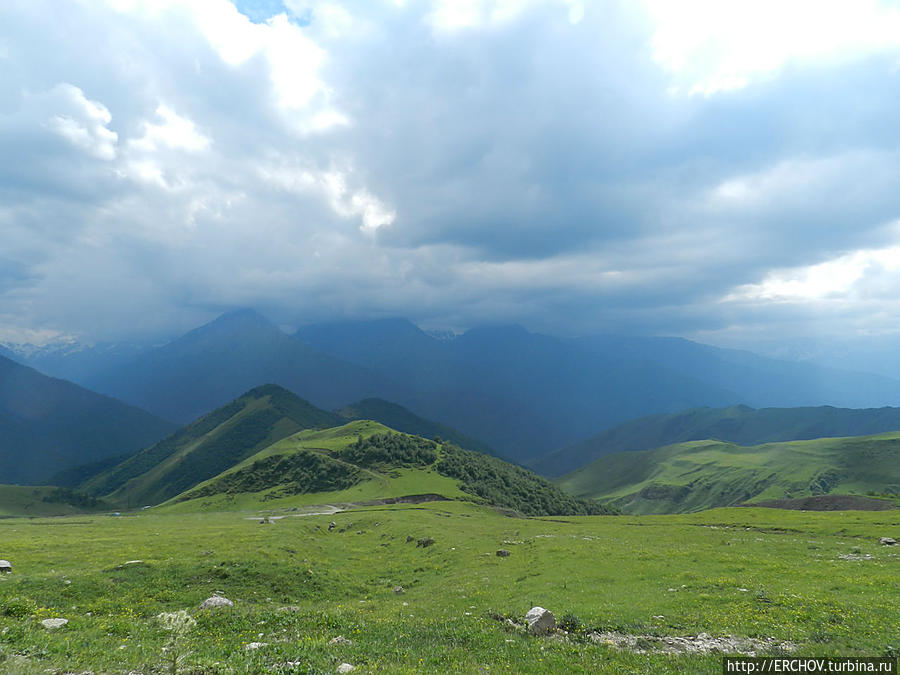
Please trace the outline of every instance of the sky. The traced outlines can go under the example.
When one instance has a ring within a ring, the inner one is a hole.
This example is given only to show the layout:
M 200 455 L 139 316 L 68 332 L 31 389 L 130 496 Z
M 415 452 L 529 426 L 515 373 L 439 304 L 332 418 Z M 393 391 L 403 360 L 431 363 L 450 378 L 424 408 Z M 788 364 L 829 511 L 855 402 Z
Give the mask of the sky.
M 332 320 L 404 316 L 427 328 L 458 330 L 485 323 L 518 323 L 538 332 L 565 335 L 608 333 L 685 336 L 709 343 L 746 347 L 783 341 L 891 339 L 900 324 L 900 3 L 871 0 L 731 0 L 236 0 L 3 0 L 0 14 L 0 341 L 37 342 L 73 337 L 87 341 L 149 339 L 183 332 L 233 308 L 253 307 L 285 327 Z

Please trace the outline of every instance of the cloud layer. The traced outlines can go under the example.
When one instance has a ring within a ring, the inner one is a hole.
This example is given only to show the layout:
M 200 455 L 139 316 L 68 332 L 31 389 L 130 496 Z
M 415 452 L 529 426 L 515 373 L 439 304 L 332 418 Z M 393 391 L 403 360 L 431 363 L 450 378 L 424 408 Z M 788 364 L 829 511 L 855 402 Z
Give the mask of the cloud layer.
M 607 331 L 682 334 L 737 341 L 818 331 L 836 335 L 900 331 L 895 298 L 900 296 L 899 126 L 900 12 L 881 2 L 796 3 L 784 14 L 776 3 L 736 3 L 730 13 L 714 2 L 665 3 L 564 0 L 292 0 L 231 3 L 227 0 L 10 0 L 0 12 L 0 154 L 0 339 L 69 332 L 98 340 L 161 335 L 189 328 L 229 307 L 254 306 L 287 325 L 345 317 L 404 315 L 431 327 L 463 328 L 482 322 L 516 321 L 538 330 L 569 334 Z

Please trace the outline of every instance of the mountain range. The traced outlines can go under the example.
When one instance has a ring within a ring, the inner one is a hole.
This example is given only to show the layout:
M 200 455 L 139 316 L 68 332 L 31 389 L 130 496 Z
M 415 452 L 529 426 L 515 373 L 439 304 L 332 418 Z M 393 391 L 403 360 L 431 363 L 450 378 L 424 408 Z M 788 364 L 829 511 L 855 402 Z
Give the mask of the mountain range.
M 224 404 L 252 388 L 267 383 L 279 384 L 322 408 L 333 409 L 363 398 L 378 396 L 392 400 L 401 399 L 407 390 L 389 377 L 323 353 L 291 337 L 254 311 L 244 310 L 227 314 L 163 346 L 145 351 L 126 363 L 118 361 L 86 373 L 81 381 L 85 386 L 129 402 L 164 418 L 186 423 Z
M 185 423 L 211 411 L 252 388 L 269 382 L 283 386 L 320 408 L 333 410 L 370 397 L 391 401 L 422 417 L 453 429 L 517 462 L 526 462 L 555 449 L 567 447 L 628 420 L 706 406 L 720 408 L 743 404 L 755 407 L 809 406 L 874 407 L 900 403 L 900 380 L 762 357 L 746 352 L 716 348 L 677 338 L 596 337 L 562 338 L 531 333 L 518 326 L 483 326 L 452 338 L 431 336 L 404 318 L 311 325 L 290 336 L 253 310 L 231 312 L 165 345 L 135 351 L 129 359 L 116 358 L 81 361 L 78 383 L 145 409 L 158 416 Z M 66 358 L 51 362 L 62 369 Z

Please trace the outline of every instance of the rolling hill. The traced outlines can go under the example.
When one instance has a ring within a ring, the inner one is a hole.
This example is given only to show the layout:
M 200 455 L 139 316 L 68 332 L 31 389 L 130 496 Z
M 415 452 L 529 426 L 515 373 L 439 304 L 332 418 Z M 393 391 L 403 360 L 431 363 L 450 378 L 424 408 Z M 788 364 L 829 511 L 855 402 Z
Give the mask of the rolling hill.
M 408 499 L 460 499 L 513 509 L 525 515 L 580 515 L 613 513 L 611 509 L 595 502 L 574 498 L 532 472 L 490 456 L 395 431 L 373 421 L 359 420 L 332 429 L 298 432 L 242 460 L 230 468 L 175 497 L 169 504 L 182 510 L 235 508 L 282 507 L 288 504 Z
M 561 476 L 588 464 L 604 455 L 627 450 L 645 450 L 688 441 L 712 439 L 743 445 L 753 445 L 770 442 L 812 439 L 816 438 L 869 435 L 900 430 L 900 408 L 850 409 L 827 406 L 816 407 L 755 409 L 742 405 L 725 408 L 699 408 L 676 413 L 649 416 L 621 424 L 577 444 L 557 450 L 528 463 L 529 468 L 545 476 Z
M 749 447 L 713 440 L 692 441 L 651 450 L 620 452 L 607 455 L 559 480 L 557 484 L 572 494 L 614 505 L 629 513 L 674 513 L 774 499 L 826 494 L 900 494 L 900 432 L 877 435 L 770 443 Z
M 155 444 L 130 457 L 120 464 L 92 478 L 81 486 L 91 494 L 108 496 L 110 500 L 131 507 L 159 503 L 225 470 L 261 449 L 302 429 L 334 426 L 343 422 L 337 415 L 323 411 L 277 385 L 265 385 L 254 389 L 228 404 L 206 415 Z
M 43 483 L 60 470 L 137 450 L 158 440 L 175 429 L 176 425 L 149 413 L 66 381 L 52 378 L 0 356 L 0 480 L 4 483 Z

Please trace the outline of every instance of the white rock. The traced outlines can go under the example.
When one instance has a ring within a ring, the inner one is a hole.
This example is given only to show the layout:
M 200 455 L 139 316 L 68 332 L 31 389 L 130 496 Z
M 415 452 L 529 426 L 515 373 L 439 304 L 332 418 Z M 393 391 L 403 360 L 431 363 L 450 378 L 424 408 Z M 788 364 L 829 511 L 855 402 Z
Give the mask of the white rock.
M 260 642 L 252 642 L 244 646 L 246 650 L 256 650 L 260 648 L 268 645 L 268 643 Z
M 60 628 L 68 624 L 68 619 L 62 618 L 51 618 L 49 619 L 45 619 L 41 621 L 42 626 L 46 629 L 50 630 L 54 630 Z
M 525 616 L 529 632 L 533 635 L 545 635 L 556 628 L 556 620 L 551 611 L 541 607 L 533 607 Z
M 0 573 L 10 573 L 12 570 L 12 566 L 10 562 L 6 560 L 0 560 Z
M 221 607 L 231 607 L 235 604 L 230 600 L 222 596 L 214 595 L 209 598 L 202 603 L 199 608 L 202 609 L 207 609 Z
M 888 537 L 883 537 L 878 541 L 882 545 L 895 545 L 898 543 L 895 539 Z M 0 566 L 4 561 L 0 561 Z
M 341 635 L 339 635 L 329 640 L 328 644 L 333 646 L 334 645 L 351 645 L 353 644 L 352 640 L 348 639 Z
M 354 671 L 356 667 L 348 663 L 341 663 L 337 668 L 337 673 L 348 673 Z

